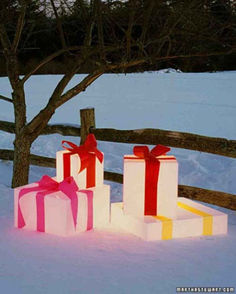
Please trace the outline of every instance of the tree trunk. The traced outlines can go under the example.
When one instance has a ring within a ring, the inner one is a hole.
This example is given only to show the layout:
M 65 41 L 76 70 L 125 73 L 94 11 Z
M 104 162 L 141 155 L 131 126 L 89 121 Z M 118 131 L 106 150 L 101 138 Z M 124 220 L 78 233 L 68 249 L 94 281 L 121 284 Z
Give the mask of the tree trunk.
M 30 163 L 30 152 L 31 142 L 28 137 L 22 136 L 20 137 L 15 139 L 14 146 L 15 146 L 14 151 L 13 173 L 12 182 L 12 186 L 13 188 L 27 184 L 28 184 L 29 169 Z

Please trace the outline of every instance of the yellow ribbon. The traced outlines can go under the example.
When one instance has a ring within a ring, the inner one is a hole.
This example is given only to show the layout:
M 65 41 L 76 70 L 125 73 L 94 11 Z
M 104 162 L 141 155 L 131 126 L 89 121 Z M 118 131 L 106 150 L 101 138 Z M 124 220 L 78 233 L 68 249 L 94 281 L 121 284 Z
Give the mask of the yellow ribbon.
M 205 212 L 199 210 L 184 203 L 180 202 L 178 202 L 178 207 L 179 207 L 186 210 L 190 212 L 198 215 L 202 217 L 203 217 L 203 235 L 212 235 L 213 229 L 213 216 Z M 162 222 L 162 240 L 165 240 L 172 239 L 173 229 L 173 220 L 169 218 L 162 216 L 151 216 L 154 218 Z M 123 208 L 123 203 L 120 203 L 120 208 L 124 209 Z
M 212 215 L 209 214 L 201 211 L 186 204 L 181 202 L 178 202 L 178 206 L 193 213 L 203 217 L 203 235 L 212 235 L 213 225 L 213 219 Z
M 172 239 L 173 225 L 173 223 L 172 219 L 162 216 L 152 216 L 156 219 L 161 221 L 162 223 L 162 240 L 165 240 Z

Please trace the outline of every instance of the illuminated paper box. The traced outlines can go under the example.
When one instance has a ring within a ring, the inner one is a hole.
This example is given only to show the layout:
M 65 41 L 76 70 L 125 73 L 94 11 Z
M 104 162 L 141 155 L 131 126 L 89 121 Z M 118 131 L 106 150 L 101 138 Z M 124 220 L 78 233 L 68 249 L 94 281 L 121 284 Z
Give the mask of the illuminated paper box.
M 94 228 L 103 228 L 107 227 L 110 223 L 110 186 L 108 185 L 103 184 L 102 186 L 89 188 L 85 190 L 87 190 L 92 191 L 94 196 L 93 201 L 93 212 Z
M 111 204 L 111 225 L 133 234 L 147 241 L 158 240 L 165 240 L 175 238 L 180 238 L 204 235 L 210 235 L 227 234 L 227 215 L 221 212 L 198 203 L 183 197 L 179 197 L 178 202 L 177 215 L 175 219 L 159 216 L 142 216 L 140 217 L 124 214 L 123 203 L 115 203 Z
M 71 235 L 89 230 L 93 228 L 99 228 L 107 226 L 110 220 L 110 187 L 107 185 L 97 188 L 92 188 L 85 190 L 76 191 L 77 200 L 76 207 L 77 212 L 75 217 L 72 207 L 72 201 L 63 191 L 49 191 L 45 192 L 43 204 L 44 204 L 43 215 L 39 215 L 39 209 L 37 199 L 37 193 L 38 183 L 34 183 L 14 189 L 14 224 L 17 228 L 21 227 L 30 230 L 36 230 L 57 235 L 66 236 Z M 19 206 L 24 220 L 23 226 L 20 225 L 19 216 Z M 26 193 L 19 199 L 22 189 L 26 189 Z
M 90 134 L 85 142 L 85 145 L 79 146 L 67 141 L 63 141 L 63 143 L 67 143 L 71 148 L 62 146 L 68 150 L 57 151 L 56 156 L 56 171 L 57 181 L 61 181 L 67 177 L 72 176 L 75 180 L 77 184 L 80 189 L 84 189 L 96 186 L 102 186 L 104 181 L 104 166 L 103 153 L 99 151 L 96 147 L 97 144 L 94 136 Z
M 170 148 L 158 144 L 150 153 L 147 146 L 138 146 L 134 147 L 134 155 L 124 155 L 124 175 L 123 192 L 124 210 L 125 214 L 128 214 L 136 216 L 151 215 L 161 215 L 172 218 L 176 218 L 177 204 L 178 178 L 178 164 L 174 156 L 158 155 L 168 152 Z

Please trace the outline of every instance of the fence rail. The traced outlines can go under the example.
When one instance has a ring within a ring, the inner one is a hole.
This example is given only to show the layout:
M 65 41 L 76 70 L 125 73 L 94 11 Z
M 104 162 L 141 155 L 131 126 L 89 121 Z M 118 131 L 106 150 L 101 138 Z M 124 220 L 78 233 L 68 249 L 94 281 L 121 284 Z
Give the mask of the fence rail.
M 58 133 L 64 136 L 81 136 L 81 142 L 83 142 L 88 132 L 92 132 L 96 136 L 97 140 L 124 143 L 155 145 L 161 144 L 173 147 L 186 149 L 210 153 L 229 157 L 236 158 L 236 140 L 228 140 L 224 138 L 219 138 L 203 136 L 195 134 L 181 132 L 156 129 L 119 130 L 108 128 L 95 128 L 95 122 L 94 109 L 85 109 L 80 111 L 82 125 L 80 127 L 64 124 L 47 125 L 41 135 L 46 135 Z M 201 201 L 231 209 L 236 211 L 236 195 L 231 194 L 218 191 L 214 191 L 191 186 L 179 185 L 178 188 L 178 195 L 188 198 Z M 30 154 L 30 163 L 33 165 L 55 168 L 56 163 L 55 158 L 51 158 Z M 117 173 L 105 171 L 105 179 L 112 182 L 123 183 L 123 175 Z M 0 130 L 11 133 L 15 133 L 15 126 L 13 122 L 0 121 Z M 12 150 L 0 149 L 0 159 L 7 160 L 13 160 L 14 156 L 14 151 Z
M 178 188 L 178 195 L 187 198 L 204 202 L 223 207 L 234 210 L 236 210 L 236 195 L 231 194 L 218 191 L 214 191 L 191 186 L 179 185 Z M 55 168 L 56 166 L 56 162 L 55 158 L 50 158 L 31 154 L 30 159 L 30 163 L 33 165 L 46 167 Z M 105 171 L 104 176 L 106 180 L 123 184 L 123 175 L 118 173 L 111 172 Z M 14 154 L 13 150 L 0 149 L 0 158 L 4 160 L 13 160 Z
M 106 128 L 90 128 L 90 131 L 96 136 L 97 140 L 123 143 L 142 144 L 154 145 L 159 144 L 167 145 L 173 147 L 186 149 L 210 153 L 229 157 L 236 158 L 236 140 L 229 140 L 222 138 L 211 137 L 188 133 L 154 129 L 121 130 Z M 56 125 L 47 125 L 41 135 L 46 135 L 58 133 L 65 136 L 80 136 L 81 132 L 81 128 L 79 127 L 68 125 L 54 124 Z M 15 133 L 15 127 L 14 123 L 8 122 L 0 121 L 0 130 L 11 133 Z

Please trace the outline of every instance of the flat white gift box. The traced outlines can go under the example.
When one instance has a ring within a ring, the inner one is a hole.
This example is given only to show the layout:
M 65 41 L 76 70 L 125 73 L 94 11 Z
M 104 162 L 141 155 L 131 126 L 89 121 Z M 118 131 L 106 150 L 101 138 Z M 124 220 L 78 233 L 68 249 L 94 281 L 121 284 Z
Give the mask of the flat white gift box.
M 70 176 L 72 176 L 80 189 L 87 189 L 87 170 L 86 168 L 80 172 L 79 173 L 81 166 L 81 162 L 80 158 L 78 154 L 72 154 L 70 157 Z M 63 154 L 70 153 L 70 151 L 66 150 L 61 150 L 56 153 L 56 177 L 58 182 L 62 181 L 64 178 L 64 169 L 63 158 Z M 96 157 L 95 164 L 95 187 L 102 186 L 104 181 L 104 159 L 101 163 Z
M 145 160 L 137 157 L 134 155 L 124 155 L 124 173 L 123 192 L 124 210 L 125 214 L 128 214 L 136 216 L 144 216 L 145 198 L 145 171 L 146 167 Z M 178 163 L 174 156 L 169 156 L 166 155 L 162 156 L 157 157 L 160 163 L 159 175 L 157 185 L 157 214 L 172 218 L 176 217 L 177 206 L 178 184 Z
M 210 235 L 227 234 L 227 222 L 228 216 L 220 211 L 213 209 L 201 204 L 183 197 L 179 197 L 178 202 L 177 215 L 175 219 L 171 219 L 159 216 L 154 217 L 152 216 L 144 216 L 140 217 L 124 214 L 123 207 L 123 203 L 111 203 L 111 225 L 133 234 L 147 241 L 158 240 L 165 240 L 175 238 L 180 238 L 204 235 Z
M 44 197 L 45 215 L 45 232 L 48 233 L 63 236 L 67 236 L 86 231 L 87 229 L 87 215 L 88 211 L 87 200 L 87 194 L 80 191 L 77 192 L 78 198 L 78 202 L 77 225 L 75 229 L 72 213 L 70 200 L 61 190 L 56 192 L 50 193 Z M 93 192 L 93 228 L 102 228 L 107 226 L 110 221 L 110 185 L 104 185 L 100 187 L 85 189 Z M 19 202 L 25 223 L 24 229 L 33 230 L 37 229 L 36 196 L 37 192 L 29 192 L 21 197 Z M 18 227 L 18 200 L 19 194 L 22 188 L 31 188 L 38 185 L 34 183 L 20 187 L 14 189 L 14 223 L 15 227 Z

